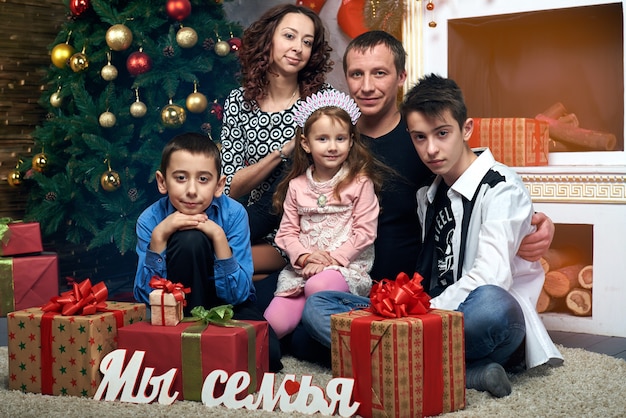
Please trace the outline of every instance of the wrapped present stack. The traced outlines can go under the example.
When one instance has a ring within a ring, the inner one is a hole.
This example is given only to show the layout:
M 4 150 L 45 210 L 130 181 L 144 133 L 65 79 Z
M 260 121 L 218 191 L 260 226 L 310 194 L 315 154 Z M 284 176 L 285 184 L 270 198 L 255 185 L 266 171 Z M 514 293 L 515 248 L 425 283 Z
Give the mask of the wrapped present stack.
M 549 138 L 548 122 L 542 120 L 525 118 L 474 118 L 474 128 L 468 144 L 473 148 L 489 148 L 496 160 L 510 167 L 539 166 L 548 166 Z
M 170 393 L 178 392 L 178 400 L 186 400 L 201 401 L 203 383 L 208 374 L 217 369 L 224 370 L 230 375 L 238 371 L 248 372 L 251 378 L 249 393 L 256 392 L 259 388 L 265 372 L 269 371 L 269 329 L 266 321 L 246 321 L 232 320 L 233 313 L 231 305 L 223 305 L 207 310 L 201 307 L 194 307 L 191 312 L 194 317 L 185 319 L 175 326 L 161 326 L 144 323 L 130 325 L 119 330 L 118 348 L 125 349 L 130 353 L 137 351 L 145 352 L 143 366 L 153 368 L 156 375 L 162 375 L 174 367 L 178 370 Z M 217 385 L 215 393 L 218 397 L 224 388 Z
M 128 325 L 146 320 L 146 308 L 144 304 L 106 301 L 108 291 L 103 282 L 94 285 L 88 280 L 74 284 L 73 289 L 54 297 L 41 307 L 25 309 L 9 313 L 7 317 L 8 341 L 9 389 L 53 395 L 67 395 L 92 397 L 100 384 L 102 376 L 99 369 L 101 358 L 117 348 L 117 339 L 119 330 Z
M 50 298 L 59 295 L 58 260 L 56 253 L 43 252 L 42 241 L 39 222 L 18 222 L 5 218 L 0 220 L 0 317 L 5 317 L 9 312 L 44 305 Z
M 432 416 L 465 408 L 465 372 L 463 315 L 459 312 L 429 309 L 429 298 L 420 284 L 422 278 L 415 274 L 412 279 L 401 273 L 395 281 L 384 280 L 374 285 L 370 297 L 372 305 L 369 309 L 331 315 L 332 372 L 334 377 L 346 377 L 355 379 L 354 400 L 360 402 L 358 415 L 365 417 L 407 417 Z

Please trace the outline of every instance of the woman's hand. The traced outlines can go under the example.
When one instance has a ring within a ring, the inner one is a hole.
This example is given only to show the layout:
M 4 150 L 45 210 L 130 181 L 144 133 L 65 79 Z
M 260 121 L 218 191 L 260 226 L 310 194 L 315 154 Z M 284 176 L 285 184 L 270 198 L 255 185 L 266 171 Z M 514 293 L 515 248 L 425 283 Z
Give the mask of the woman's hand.
M 289 142 L 285 143 L 280 150 L 280 153 L 288 158 L 292 158 L 295 147 L 295 138 L 292 138 Z

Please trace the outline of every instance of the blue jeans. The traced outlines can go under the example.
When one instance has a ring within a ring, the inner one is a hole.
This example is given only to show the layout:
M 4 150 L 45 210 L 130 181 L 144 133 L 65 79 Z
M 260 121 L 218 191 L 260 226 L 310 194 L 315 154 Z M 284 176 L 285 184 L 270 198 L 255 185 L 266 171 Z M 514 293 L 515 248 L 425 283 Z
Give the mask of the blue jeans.
M 523 313 L 517 301 L 505 290 L 499 287 L 491 285 L 484 285 L 471 292 L 466 299 L 456 310 L 464 313 L 465 351 L 467 366 L 495 362 L 504 365 L 523 342 L 525 334 L 525 325 Z M 342 292 L 330 291 L 324 291 L 312 295 L 307 299 L 303 313 L 302 322 L 308 333 L 315 339 L 327 347 L 331 346 L 330 331 L 330 315 L 370 307 L 369 298 Z

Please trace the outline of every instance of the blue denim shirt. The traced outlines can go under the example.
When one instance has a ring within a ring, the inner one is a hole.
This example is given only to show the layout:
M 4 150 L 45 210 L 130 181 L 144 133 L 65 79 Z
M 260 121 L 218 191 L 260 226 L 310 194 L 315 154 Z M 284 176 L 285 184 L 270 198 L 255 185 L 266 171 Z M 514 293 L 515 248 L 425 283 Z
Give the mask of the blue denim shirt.
M 211 204 L 204 213 L 224 230 L 232 251 L 232 257 L 225 259 L 215 259 L 214 266 L 214 278 L 208 278 L 215 280 L 217 295 L 229 304 L 237 305 L 249 299 L 256 300 L 255 290 L 252 280 L 253 266 L 248 218 L 246 210 L 240 203 L 224 194 L 218 198 L 214 198 Z M 150 278 L 155 275 L 167 278 L 166 255 L 166 249 L 161 254 L 149 250 L 149 246 L 153 229 L 169 215 L 176 210 L 171 204 L 167 195 L 148 207 L 139 217 L 136 225 L 138 265 L 134 285 L 134 296 L 138 301 L 149 304 L 149 293 L 153 290 L 149 285 Z

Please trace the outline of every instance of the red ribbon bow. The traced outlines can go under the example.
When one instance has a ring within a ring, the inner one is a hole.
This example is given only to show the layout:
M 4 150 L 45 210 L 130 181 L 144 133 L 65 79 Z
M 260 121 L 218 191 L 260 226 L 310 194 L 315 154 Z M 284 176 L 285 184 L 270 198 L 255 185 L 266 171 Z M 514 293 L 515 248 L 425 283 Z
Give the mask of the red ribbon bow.
M 42 307 L 43 312 L 52 312 L 59 313 L 65 316 L 74 315 L 90 315 L 100 311 L 105 311 L 107 306 L 105 302 L 108 296 L 108 290 L 104 282 L 100 282 L 92 286 L 90 279 L 86 279 L 80 283 L 73 282 L 72 289 L 50 299 L 51 300 Z
M 149 286 L 154 289 L 163 289 L 163 294 L 167 293 L 171 293 L 174 297 L 176 301 L 182 301 L 184 307 L 186 306 L 185 293 L 190 293 L 191 288 L 186 288 L 180 283 L 174 283 L 168 280 L 155 275 L 150 279 Z
M 371 306 L 370 310 L 374 313 L 387 318 L 397 318 L 428 313 L 430 306 L 430 296 L 425 292 L 421 283 L 423 277 L 416 272 L 410 280 L 406 273 L 399 273 L 395 281 L 386 279 L 374 284 L 371 290 L 370 295 Z

